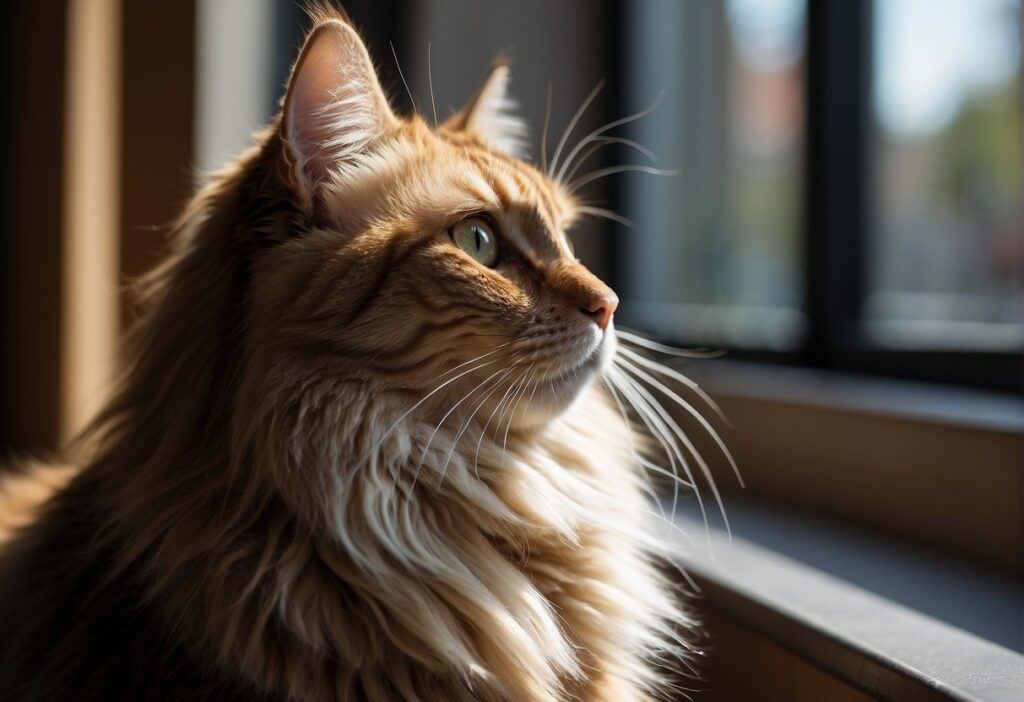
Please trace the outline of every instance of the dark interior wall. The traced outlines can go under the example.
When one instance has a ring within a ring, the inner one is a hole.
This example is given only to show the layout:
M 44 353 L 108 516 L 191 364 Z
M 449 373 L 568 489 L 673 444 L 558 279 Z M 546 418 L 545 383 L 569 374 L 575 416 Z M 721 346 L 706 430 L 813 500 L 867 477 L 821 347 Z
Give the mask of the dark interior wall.
M 10 212 L 11 162 L 11 94 L 14 58 L 12 25 L 14 12 L 11 3 L 0 4 L 0 213 Z M 10 321 L 11 299 L 8 284 L 0 282 L 0 399 L 0 447 L 8 447 L 10 440 L 10 379 L 8 370 L 10 366 L 10 347 L 13 342 Z M 5 215 L 0 215 L 0 281 L 10 281 L 10 246 L 11 234 L 10 223 Z
M 4 206 L 0 218 L 3 224 L 2 318 L 3 398 L 3 447 L 21 453 L 54 446 L 60 434 L 60 320 L 62 258 L 61 242 L 64 139 L 65 0 L 3 3 L 2 18 L 3 64 L 2 147 L 0 168 Z
M 123 37 L 122 130 L 121 157 L 122 179 L 121 274 L 126 281 L 135 278 L 152 268 L 166 250 L 168 227 L 191 194 L 194 186 L 193 155 L 195 104 L 195 1 L 168 2 L 144 0 L 124 3 Z M 124 303 L 126 320 L 132 317 L 131 300 L 126 297 Z

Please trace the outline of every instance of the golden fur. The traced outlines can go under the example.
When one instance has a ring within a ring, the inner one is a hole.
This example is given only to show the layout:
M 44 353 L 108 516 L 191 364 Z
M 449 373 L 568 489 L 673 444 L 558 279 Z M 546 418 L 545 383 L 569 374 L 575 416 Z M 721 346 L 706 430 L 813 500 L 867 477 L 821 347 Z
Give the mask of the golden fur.
M 65 486 L 79 470 L 74 466 L 37 464 L 24 467 L 22 471 L 0 477 L 0 547 L 2 547 L 22 529 L 33 522 L 37 518 L 41 508 L 54 493 Z
M 6 554 L 0 623 L 8 633 L 0 657 L 0 681 L 15 699 L 103 698 L 106 667 L 75 664 L 90 631 L 61 638 L 17 613 L 48 607 L 61 580 L 60 600 L 84 622 L 126 618 L 118 655 L 138 657 L 125 675 L 137 698 L 352 700 L 630 701 L 655 696 L 686 649 L 687 616 L 658 568 L 637 452 L 641 447 L 614 395 L 593 380 L 609 371 L 616 335 L 580 311 L 593 298 L 612 300 L 610 291 L 573 258 L 563 233 L 580 212 L 570 189 L 512 155 L 520 128 L 505 113 L 508 67 L 499 64 L 472 103 L 436 130 L 420 118 L 392 115 L 358 36 L 341 16 L 322 9 L 300 56 L 280 116 L 259 136 L 257 145 L 204 186 L 176 225 L 174 252 L 143 284 L 147 312 L 131 334 L 120 389 L 86 435 L 96 454 L 39 514 Z M 488 270 L 455 247 L 445 233 L 460 217 L 484 212 L 496 225 L 503 261 Z M 152 675 L 138 668 L 174 656 Z M 53 661 L 48 669 L 33 656 L 42 650 Z M 47 548 L 71 555 L 43 559 Z

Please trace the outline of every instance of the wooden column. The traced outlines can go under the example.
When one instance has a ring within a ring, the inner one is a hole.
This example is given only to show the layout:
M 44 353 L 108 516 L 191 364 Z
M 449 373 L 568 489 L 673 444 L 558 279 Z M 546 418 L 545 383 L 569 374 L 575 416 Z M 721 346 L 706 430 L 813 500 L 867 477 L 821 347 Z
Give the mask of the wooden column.
M 60 439 L 65 442 L 82 429 L 105 401 L 114 374 L 119 327 L 118 262 L 120 183 L 120 73 L 121 57 L 120 26 L 122 13 L 121 0 L 70 0 L 66 26 L 65 119 L 61 299 L 61 336 Z

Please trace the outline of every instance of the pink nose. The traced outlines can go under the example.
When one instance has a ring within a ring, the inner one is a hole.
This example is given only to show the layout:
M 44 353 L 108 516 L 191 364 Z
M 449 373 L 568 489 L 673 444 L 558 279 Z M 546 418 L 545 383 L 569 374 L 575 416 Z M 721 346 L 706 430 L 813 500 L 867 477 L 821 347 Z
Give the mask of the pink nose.
M 596 295 L 580 308 L 582 312 L 593 318 L 595 322 L 602 331 L 606 330 L 619 303 L 618 297 L 612 292 L 607 294 Z

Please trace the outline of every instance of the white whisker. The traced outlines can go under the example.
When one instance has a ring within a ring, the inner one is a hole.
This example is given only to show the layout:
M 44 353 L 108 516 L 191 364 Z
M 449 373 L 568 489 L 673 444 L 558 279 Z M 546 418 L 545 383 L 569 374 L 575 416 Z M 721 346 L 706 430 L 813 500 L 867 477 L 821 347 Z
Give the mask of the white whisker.
M 669 428 L 642 396 L 638 392 L 635 382 L 618 368 L 613 367 L 609 372 L 609 377 L 616 385 L 634 408 L 643 423 L 654 438 L 658 441 L 669 460 L 672 473 L 678 480 L 673 482 L 673 497 L 672 516 L 674 521 L 678 503 L 679 485 L 685 482 L 678 478 L 677 465 L 681 466 L 692 487 L 705 524 L 707 525 L 707 516 L 702 497 L 686 458 L 676 441 L 673 440 L 673 434 Z
M 542 172 L 548 173 L 547 152 L 547 140 L 551 109 L 552 87 L 551 81 L 549 81 L 547 89 L 547 100 L 541 141 L 542 163 Z
M 599 207 L 586 205 L 580 205 L 576 207 L 576 211 L 584 215 L 591 215 L 614 221 L 628 227 L 632 227 L 634 222 L 626 218 L 611 210 Z
M 641 422 L 646 428 L 651 437 L 657 441 L 669 462 L 670 471 L 661 470 L 656 472 L 671 478 L 673 493 L 672 516 L 674 521 L 678 501 L 679 487 L 685 482 L 679 477 L 677 463 L 681 462 L 685 464 L 685 458 L 678 453 L 678 449 L 670 440 L 669 435 L 658 426 L 657 420 L 648 409 L 644 407 L 642 402 L 628 386 L 624 377 L 614 369 L 610 369 L 608 376 L 610 382 L 619 389 L 625 399 L 636 412 Z M 684 468 L 684 472 L 689 476 L 689 471 Z
M 536 364 L 535 362 L 523 374 L 524 381 L 522 385 L 522 389 L 518 391 L 518 395 L 515 399 L 510 412 L 502 444 L 502 462 L 503 464 L 506 451 L 508 436 L 510 429 L 515 417 L 515 414 L 528 386 L 529 381 L 527 380 L 531 375 Z
M 503 408 L 505 401 L 509 394 L 515 386 L 514 381 L 506 390 L 493 409 L 486 422 L 480 432 L 474 458 L 474 469 L 478 471 L 479 456 L 483 440 L 486 434 L 488 428 L 499 408 Z
M 389 41 L 389 43 L 394 60 L 402 82 L 405 88 L 414 112 L 418 112 L 418 108 L 416 107 L 416 103 L 411 91 L 402 71 L 393 42 Z
M 503 348 L 516 341 L 513 339 L 494 347 L 492 350 L 479 355 L 474 358 L 459 364 L 442 373 L 439 377 L 439 379 L 465 366 L 497 353 L 499 351 Z
M 428 41 L 428 60 L 427 64 L 428 74 L 428 81 L 433 117 L 434 128 L 437 128 L 438 124 L 432 79 L 431 52 L 431 43 Z
M 598 137 L 593 139 L 589 149 L 584 151 L 564 176 L 564 180 L 571 180 L 582 166 L 596 153 L 606 146 L 617 144 L 627 146 L 639 152 L 652 161 L 657 161 L 657 157 L 653 152 L 634 140 L 622 137 Z M 571 164 L 567 163 L 563 166 L 563 170 Z
M 624 346 L 620 346 L 619 350 L 622 354 L 652 371 L 661 374 L 677 381 L 695 393 L 716 415 L 722 421 L 730 428 L 733 428 L 729 421 L 715 401 L 694 381 L 664 364 L 656 362 L 635 351 Z
M 601 80 L 578 108 L 559 141 L 552 159 L 549 173 L 558 167 L 558 161 L 564 146 L 576 125 L 591 103 L 603 87 L 605 81 Z
M 501 432 L 500 425 L 508 413 L 510 426 L 512 419 L 511 412 L 513 404 L 517 397 L 526 380 L 526 374 L 524 373 L 515 381 L 513 390 L 506 402 L 505 406 L 499 414 L 497 419 L 494 439 L 496 443 Z M 502 462 L 504 459 L 504 449 L 503 447 Z
M 617 327 L 616 333 L 620 340 L 626 341 L 660 353 L 666 355 L 684 358 L 713 358 L 721 356 L 723 352 L 717 351 L 707 351 L 698 349 L 686 350 L 658 343 L 650 340 L 626 329 Z
M 528 408 L 532 404 L 538 388 L 540 385 L 540 378 L 535 379 L 532 391 L 531 392 L 530 397 L 527 401 Z
M 443 482 L 449 464 L 450 464 L 459 441 L 471 424 L 478 411 L 497 390 L 508 375 L 514 371 L 516 364 L 504 370 L 503 374 L 494 382 L 492 386 L 474 408 L 471 413 L 454 438 L 441 473 L 440 482 Z
M 608 391 L 618 409 L 625 425 L 630 428 L 628 435 L 630 453 L 638 465 L 650 471 L 668 473 L 652 463 L 648 466 L 649 461 L 640 456 L 634 439 L 633 424 L 630 420 L 622 400 L 611 381 L 606 377 L 602 376 L 601 381 Z M 669 523 L 668 519 L 649 474 L 646 472 L 642 474 L 644 490 L 658 508 L 662 522 Z
M 611 130 L 626 124 L 640 119 L 650 114 L 655 111 L 665 95 L 665 91 L 660 91 L 654 102 L 648 107 L 641 111 L 613 121 L 592 131 L 581 140 L 568 155 L 565 164 L 571 164 L 577 153 L 595 138 L 602 135 Z M 564 174 L 565 166 L 562 167 L 556 180 L 561 181 Z
M 702 473 L 708 486 L 711 490 L 722 517 L 727 534 L 731 537 L 731 529 L 721 496 L 709 467 L 690 439 L 670 415 L 651 393 L 638 382 L 633 382 L 633 389 L 645 399 L 649 405 L 661 418 L 665 424 L 673 434 L 684 446 L 696 462 Z
M 438 423 L 428 439 L 421 452 L 420 462 L 418 467 L 422 465 L 429 447 L 432 441 L 448 417 L 465 401 L 475 392 L 486 383 L 498 375 L 509 369 L 502 368 L 487 377 L 464 395 L 447 410 Z M 517 360 L 512 366 L 513 367 L 519 364 Z
M 385 440 L 395 428 L 399 426 L 404 419 L 432 396 L 449 384 L 469 373 L 494 363 L 497 359 L 494 359 L 470 368 L 440 384 L 404 412 L 377 440 L 364 460 L 375 454 Z M 487 353 L 482 354 L 475 359 L 462 363 L 441 375 L 442 379 L 446 375 L 457 369 L 491 355 L 497 352 L 510 341 Z
M 679 171 L 662 169 L 642 165 L 630 164 L 614 166 L 599 169 L 577 179 L 571 182 L 567 185 L 568 189 L 573 192 L 586 185 L 597 180 L 613 175 L 626 172 L 636 172 L 659 176 L 677 176 Z
M 618 358 L 618 362 L 625 368 L 656 389 L 697 420 L 728 461 L 741 487 L 744 487 L 744 483 L 735 460 L 718 433 L 711 425 L 694 407 L 656 378 L 624 358 Z M 667 369 L 661 369 L 658 365 L 648 361 L 649 365 L 657 367 L 664 372 L 671 372 Z

